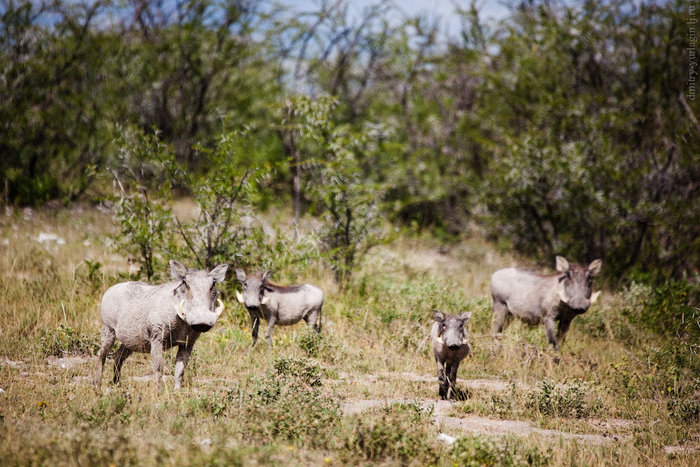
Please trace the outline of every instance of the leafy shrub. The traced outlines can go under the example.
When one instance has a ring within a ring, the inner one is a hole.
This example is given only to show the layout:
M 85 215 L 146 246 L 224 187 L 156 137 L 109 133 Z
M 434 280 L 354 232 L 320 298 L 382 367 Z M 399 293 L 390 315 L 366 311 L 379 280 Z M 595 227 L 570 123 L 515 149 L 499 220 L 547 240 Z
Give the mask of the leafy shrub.
M 653 289 L 651 297 L 644 304 L 639 317 L 642 324 L 651 330 L 661 335 L 672 336 L 687 342 L 689 347 L 693 347 L 698 350 L 698 342 L 700 342 L 700 312 L 698 306 L 700 306 L 700 287 L 691 285 L 688 281 L 667 281 Z
M 516 407 L 518 400 L 515 383 L 511 383 L 508 392 L 498 392 L 491 395 L 490 399 L 492 411 L 500 417 L 504 417 L 512 415 Z
M 370 461 L 378 461 L 388 459 L 404 464 L 411 463 L 417 463 L 421 465 L 435 465 L 440 457 L 441 446 L 437 444 L 435 431 L 431 420 L 432 410 L 425 411 L 418 404 L 408 404 L 394 404 L 378 409 L 378 416 L 353 416 L 350 421 L 350 427 L 345 436 L 343 447 L 343 456 L 348 459 L 358 456 Z
M 542 452 L 536 447 L 524 448 L 519 440 L 510 437 L 506 438 L 494 438 L 479 436 L 459 437 L 450 454 L 454 464 L 464 467 L 501 466 L 535 466 L 548 465 L 551 457 L 551 452 Z
M 89 423 L 93 426 L 98 426 L 102 427 L 114 424 L 114 422 L 123 423 L 128 422 L 130 416 L 129 407 L 131 403 L 131 396 L 126 392 L 119 391 L 99 398 L 94 406 L 87 413 L 78 413 L 77 417 L 82 420 Z
M 542 414 L 566 417 L 580 418 L 587 417 L 594 414 L 598 408 L 597 404 L 589 397 L 589 387 L 582 380 L 577 379 L 571 383 L 559 384 L 546 380 L 542 381 L 539 386 L 539 390 L 534 391 L 529 394 L 527 404 L 528 406 L 537 410 Z
M 188 412 L 192 415 L 199 413 L 206 414 L 211 414 L 215 419 L 225 414 L 228 410 L 238 398 L 238 390 L 230 389 L 223 392 L 213 394 L 209 393 L 205 393 L 188 400 Z
M 7 466 L 46 465 L 87 465 L 93 466 L 102 465 L 136 466 L 144 463 L 134 441 L 126 434 L 111 430 L 96 430 L 88 425 L 83 425 L 76 429 L 61 433 L 61 436 L 41 436 L 34 438 L 32 443 L 25 443 L 18 452 L 2 452 L 3 465 Z
M 323 341 L 323 336 L 319 333 L 309 329 L 305 332 L 299 337 L 299 347 L 310 357 L 318 357 Z
M 321 382 L 322 372 L 319 366 L 313 362 L 308 360 L 291 357 L 280 357 L 274 363 L 274 368 L 278 376 L 288 376 L 298 378 L 306 384 L 312 387 L 320 386 Z
M 245 422 L 244 431 L 254 440 L 277 438 L 298 442 L 315 447 L 326 447 L 332 438 L 339 423 L 340 415 L 338 402 L 320 392 L 321 372 L 319 367 L 305 360 L 290 358 L 280 358 L 275 363 L 275 370 L 256 383 L 244 404 L 241 416 Z
M 672 418 L 679 422 L 687 424 L 696 425 L 700 422 L 700 400 L 680 399 L 675 398 L 667 401 L 667 409 Z
M 43 357 L 54 356 L 59 357 L 72 354 L 87 355 L 95 355 L 99 347 L 99 339 L 95 336 L 90 337 L 80 333 L 76 330 L 65 324 L 61 324 L 56 329 L 45 329 L 40 339 Z

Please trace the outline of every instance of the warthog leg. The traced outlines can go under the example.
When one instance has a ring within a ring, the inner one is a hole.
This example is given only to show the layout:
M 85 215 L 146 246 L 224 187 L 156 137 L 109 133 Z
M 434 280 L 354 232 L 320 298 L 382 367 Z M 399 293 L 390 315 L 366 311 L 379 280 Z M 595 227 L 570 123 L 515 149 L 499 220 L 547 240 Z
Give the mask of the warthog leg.
M 556 350 L 559 350 L 565 339 L 566 334 L 568 330 L 572 320 L 570 319 L 561 319 L 558 324 L 557 335 L 557 342 L 555 346 Z
M 131 355 L 132 351 L 126 347 L 122 344 L 117 351 L 114 358 L 114 377 L 113 382 L 118 383 L 120 379 L 121 368 L 125 360 Z
M 436 358 L 438 382 L 439 384 L 439 396 L 443 399 L 447 399 L 449 395 L 448 392 L 448 384 L 444 365 L 440 360 Z
M 269 320 L 268 323 L 266 331 L 266 335 L 265 337 L 268 345 L 272 345 L 272 333 L 274 326 L 276 322 L 276 317 L 273 313 L 273 315 L 271 315 Z
M 115 331 L 108 326 L 103 324 L 101 330 L 101 346 L 98 354 L 96 371 L 94 376 L 93 383 L 99 387 L 102 377 L 105 361 L 108 353 L 115 341 Z
M 260 319 L 258 316 L 253 316 L 252 312 L 250 315 L 251 319 L 252 339 L 252 347 L 256 344 L 258 336 L 258 334 Z
M 509 312 L 506 304 L 494 298 L 493 301 L 493 333 L 494 337 L 502 333 L 507 327 L 511 320 L 509 318 Z
M 321 309 L 314 309 L 304 316 L 304 319 L 308 325 L 314 329 L 317 333 L 321 333 Z
M 151 352 L 153 373 L 154 379 L 159 388 L 161 387 L 161 383 L 163 367 L 163 342 L 159 339 L 153 339 L 151 342 Z
M 549 343 L 553 345 L 556 350 L 558 350 L 559 346 L 555 332 L 555 322 L 553 318 L 549 317 L 545 317 L 544 322 L 545 329 L 547 338 Z
M 186 367 L 193 347 L 193 342 L 192 344 L 188 343 L 187 345 L 180 345 L 177 352 L 175 369 L 174 373 L 175 383 L 174 389 L 179 391 L 183 378 L 184 372 Z

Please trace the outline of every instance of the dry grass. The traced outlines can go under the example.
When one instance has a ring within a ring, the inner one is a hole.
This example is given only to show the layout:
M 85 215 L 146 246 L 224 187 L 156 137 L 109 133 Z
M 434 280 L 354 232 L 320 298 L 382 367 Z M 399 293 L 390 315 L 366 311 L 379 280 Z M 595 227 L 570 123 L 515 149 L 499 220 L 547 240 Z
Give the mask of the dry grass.
M 606 292 L 603 302 L 575 320 L 560 356 L 547 347 L 542 330 L 513 323 L 499 343 L 490 340 L 489 275 L 497 268 L 519 263 L 477 237 L 444 251 L 430 239 L 410 235 L 374 250 L 345 293 L 340 293 L 322 264 L 309 266 L 303 279 L 319 284 L 327 293 L 321 340 L 308 332 L 304 324 L 275 330 L 273 349 L 260 345 L 250 351 L 248 314 L 228 296 L 226 315 L 197 343 L 181 392 L 173 393 L 171 376 L 160 392 L 149 379 L 150 363 L 148 355 L 133 355 L 124 367 L 122 384 L 112 386 L 110 361 L 99 393 L 88 384 L 94 365 L 93 352 L 99 329 L 98 301 L 105 289 L 129 274 L 129 263 L 112 250 L 106 235 L 113 228 L 109 217 L 94 209 L 15 212 L 0 218 L 0 389 L 0 456 L 3 465 L 324 465 L 333 464 L 412 465 L 697 465 L 700 459 L 698 407 L 700 396 L 697 356 L 680 354 L 672 344 L 642 331 L 621 314 L 638 292 Z M 474 311 L 471 327 L 473 355 L 464 362 L 458 377 L 469 398 L 448 405 L 448 412 L 436 414 L 437 383 L 428 340 L 431 308 Z M 505 431 L 476 433 L 443 424 L 440 417 L 486 419 Z M 357 414 L 343 414 L 342 402 L 369 400 L 385 401 Z M 602 436 L 610 441 L 594 443 L 580 439 L 546 435 L 555 429 L 567 434 Z M 527 422 L 534 431 L 522 433 L 507 430 L 507 421 Z M 450 448 L 436 440 L 440 429 L 459 439 Z M 41 232 L 57 234 L 64 242 L 37 242 Z M 172 372 L 174 354 L 168 352 L 166 375 Z

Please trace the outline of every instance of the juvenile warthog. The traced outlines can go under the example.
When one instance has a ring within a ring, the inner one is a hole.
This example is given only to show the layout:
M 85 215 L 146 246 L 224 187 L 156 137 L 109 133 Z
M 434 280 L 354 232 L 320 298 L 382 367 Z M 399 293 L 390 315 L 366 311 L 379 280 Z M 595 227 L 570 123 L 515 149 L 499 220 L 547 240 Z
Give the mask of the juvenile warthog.
M 247 308 L 251 319 L 253 346 L 257 341 L 259 321 L 263 317 L 268 323 L 265 337 L 268 344 L 272 342 L 271 338 L 274 325 L 291 325 L 299 322 L 302 318 L 320 334 L 321 328 L 321 312 L 324 298 L 322 290 L 314 285 L 306 284 L 287 286 L 280 286 L 269 282 L 270 271 L 254 274 L 247 274 L 242 270 L 236 268 L 236 275 L 242 286 L 242 292 L 236 292 L 237 300 Z
M 176 391 L 181 387 L 183 374 L 194 344 L 200 335 L 212 328 L 225 308 L 222 301 L 217 299 L 218 292 L 215 284 L 224 281 L 228 265 L 222 263 L 210 271 L 190 270 L 180 263 L 170 260 L 170 271 L 173 281 L 160 285 L 151 285 L 140 282 L 126 282 L 115 285 L 108 289 L 103 296 L 101 306 L 102 329 L 101 334 L 101 346 L 98 357 L 94 383 L 99 387 L 106 357 L 116 338 L 122 343 L 115 354 L 114 381 L 118 383 L 122 364 L 132 352 L 151 352 L 154 377 L 160 388 L 163 363 L 163 350 L 178 346 L 174 375 Z
M 442 399 L 449 399 L 454 395 L 457 374 L 460 363 L 470 352 L 470 344 L 465 326 L 473 313 L 466 312 L 459 315 L 445 314 L 437 310 L 433 310 L 434 323 L 431 330 L 431 336 L 433 351 L 437 366 L 439 386 L 439 394 Z
M 548 341 L 559 351 L 572 319 L 576 316 L 585 312 L 597 299 L 600 292 L 592 293 L 593 276 L 600 272 L 603 262 L 598 258 L 586 266 L 568 262 L 564 257 L 556 256 L 556 274 L 543 275 L 521 269 L 509 268 L 496 271 L 491 277 L 491 290 L 493 301 L 493 331 L 495 336 L 504 330 L 514 316 L 531 325 L 544 323 Z M 555 321 L 558 321 L 558 328 L 555 335 Z

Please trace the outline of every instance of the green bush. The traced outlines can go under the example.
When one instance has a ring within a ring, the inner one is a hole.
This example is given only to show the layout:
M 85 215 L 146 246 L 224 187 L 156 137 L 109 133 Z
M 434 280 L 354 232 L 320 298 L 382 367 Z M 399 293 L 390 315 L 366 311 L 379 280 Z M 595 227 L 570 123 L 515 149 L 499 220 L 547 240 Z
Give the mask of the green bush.
M 700 421 L 700 400 L 682 399 L 674 399 L 676 398 L 668 400 L 667 405 L 667 409 L 672 418 L 679 422 L 690 425 L 697 425 Z
M 539 389 L 530 393 L 527 402 L 528 406 L 537 410 L 542 414 L 563 417 L 581 418 L 588 417 L 595 414 L 598 409 L 597 403 L 591 398 L 590 389 L 585 383 L 580 380 L 576 380 L 570 383 L 558 384 L 548 380 L 543 380 L 539 385 Z
M 95 355 L 99 347 L 99 338 L 95 336 L 87 336 L 65 324 L 61 324 L 56 329 L 45 329 L 40 339 L 41 349 L 44 357 L 53 356 L 60 357 L 73 354 L 84 355 Z
M 700 349 L 700 307 L 700 286 L 692 285 L 686 281 L 667 281 L 653 289 L 651 296 L 644 304 L 639 317 L 641 323 L 651 330 L 663 336 L 674 337 L 685 343 L 696 351 Z
M 536 447 L 524 448 L 519 440 L 510 437 L 506 438 L 489 438 L 481 436 L 471 436 L 469 437 L 460 437 L 454 445 L 450 454 L 454 465 L 465 467 L 501 466 L 541 466 L 549 464 L 551 457 L 551 451 L 543 452 Z
M 131 404 L 131 398 L 128 392 L 118 390 L 105 396 L 100 397 L 94 406 L 87 412 L 80 412 L 76 414 L 79 419 L 84 421 L 95 427 L 104 427 L 113 425 L 115 423 L 123 424 L 128 422 L 131 415 L 129 408 Z
M 416 463 L 420 465 L 435 465 L 440 458 L 442 446 L 436 440 L 437 433 L 432 425 L 431 416 L 431 410 L 426 411 L 417 404 L 394 404 L 378 409 L 379 413 L 375 416 L 353 416 L 350 420 L 350 424 L 343 443 L 343 457 L 347 460 L 359 457 L 372 462 L 379 462 L 383 460 L 389 460 L 403 464 Z
M 240 415 L 244 425 L 243 430 L 252 441 L 267 440 L 277 438 L 319 448 L 327 447 L 333 438 L 340 421 L 339 403 L 321 392 L 321 371 L 319 367 L 305 360 L 290 358 L 280 358 L 275 363 L 275 370 L 256 382 L 243 403 Z

